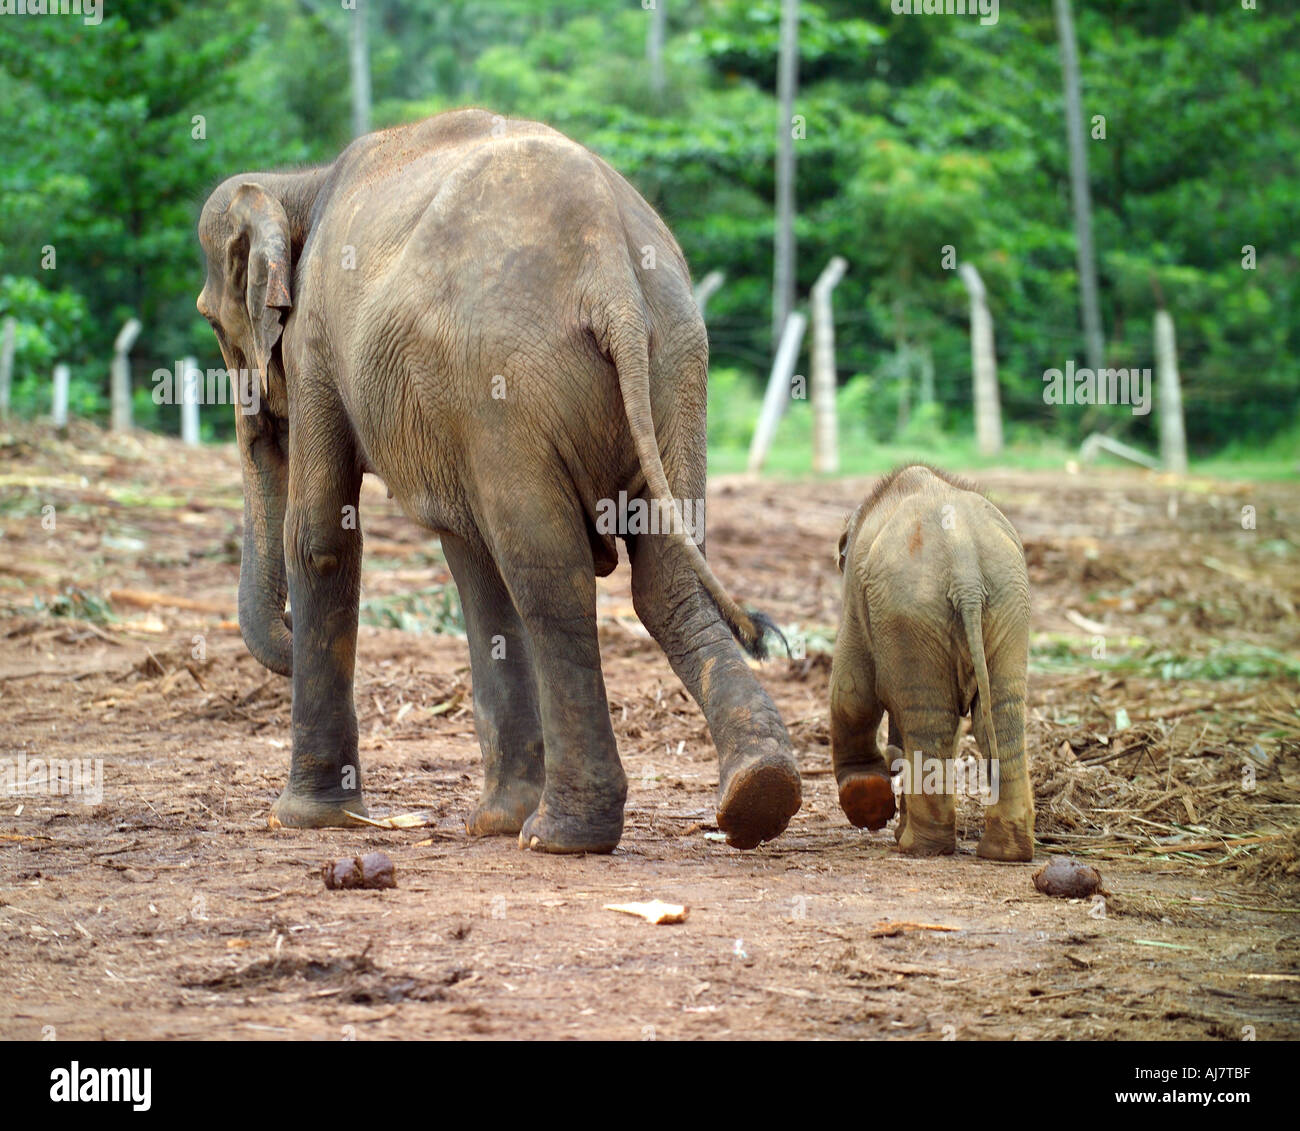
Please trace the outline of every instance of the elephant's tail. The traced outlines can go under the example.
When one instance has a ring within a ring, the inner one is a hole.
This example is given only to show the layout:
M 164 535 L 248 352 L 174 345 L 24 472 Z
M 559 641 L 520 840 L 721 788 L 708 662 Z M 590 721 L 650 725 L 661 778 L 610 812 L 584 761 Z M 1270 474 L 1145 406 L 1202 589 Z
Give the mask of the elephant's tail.
M 985 652 L 982 626 L 983 596 L 981 591 L 964 588 L 953 595 L 952 601 L 963 624 L 977 684 L 981 721 L 987 740 L 988 747 L 984 752 L 991 762 L 999 759 L 996 735 L 993 723 L 990 681 Z
M 694 572 L 730 630 L 746 652 L 758 659 L 767 658 L 766 635 L 773 632 L 786 645 L 785 639 L 770 618 L 763 613 L 742 608 L 727 591 L 711 569 L 695 542 L 685 531 L 679 504 L 672 494 L 663 465 L 653 422 L 650 391 L 648 336 L 644 328 L 643 315 L 638 311 L 636 315 L 612 319 L 607 337 L 609 353 L 615 366 L 628 423 L 647 485 L 660 513 L 669 516 L 667 536 L 682 549 Z

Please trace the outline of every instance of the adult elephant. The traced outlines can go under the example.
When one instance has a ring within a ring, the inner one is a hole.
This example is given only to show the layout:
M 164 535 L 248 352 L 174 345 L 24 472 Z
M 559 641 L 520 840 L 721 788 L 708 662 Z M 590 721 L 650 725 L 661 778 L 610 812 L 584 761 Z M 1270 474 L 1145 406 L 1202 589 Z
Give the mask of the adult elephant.
M 198 229 L 208 271 L 197 307 L 214 328 L 228 368 L 255 372 L 257 411 L 236 413 L 245 489 L 245 532 L 239 591 L 239 621 L 248 649 L 265 667 L 292 678 L 292 772 L 272 815 L 287 827 L 341 826 L 363 810 L 353 693 L 362 539 L 355 517 L 362 474 L 379 474 L 408 516 L 439 534 L 464 607 L 485 780 L 482 799 L 467 823 L 472 834 L 519 834 L 520 846 L 551 852 L 610 852 L 621 838 L 626 787 L 609 716 L 598 648 L 594 580 L 617 565 L 616 532 L 629 544 L 635 609 L 706 715 L 720 758 L 717 822 L 734 846 L 747 848 L 780 834 L 800 804 L 800 781 L 784 725 L 731 637 L 759 656 L 769 623 L 729 597 L 678 520 L 656 533 L 629 532 L 599 521 L 622 491 L 660 509 L 704 500 L 707 342 L 682 253 L 666 226 L 632 187 L 594 154 L 545 126 L 466 109 L 362 137 L 328 167 L 296 172 L 242 174 L 222 182 L 205 204 Z

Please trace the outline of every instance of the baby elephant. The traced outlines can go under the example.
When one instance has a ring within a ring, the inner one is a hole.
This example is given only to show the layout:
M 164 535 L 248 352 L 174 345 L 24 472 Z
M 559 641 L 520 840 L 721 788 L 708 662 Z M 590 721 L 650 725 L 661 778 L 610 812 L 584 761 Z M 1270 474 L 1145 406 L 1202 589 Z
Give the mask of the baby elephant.
M 853 826 L 879 830 L 896 812 L 889 771 L 905 753 L 901 815 L 896 836 L 901 851 L 921 855 L 951 854 L 956 850 L 954 756 L 960 717 L 971 712 L 978 745 L 985 756 L 991 795 L 978 856 L 1000 861 L 1028 861 L 1033 855 L 1033 806 L 1024 735 L 1029 616 L 1028 580 L 1021 541 L 1007 518 L 972 486 L 926 466 L 912 464 L 888 475 L 855 511 L 839 541 L 839 567 L 844 576 L 843 608 L 831 675 L 831 742 L 840 803 Z M 883 756 L 875 738 L 883 713 L 889 717 L 889 748 Z

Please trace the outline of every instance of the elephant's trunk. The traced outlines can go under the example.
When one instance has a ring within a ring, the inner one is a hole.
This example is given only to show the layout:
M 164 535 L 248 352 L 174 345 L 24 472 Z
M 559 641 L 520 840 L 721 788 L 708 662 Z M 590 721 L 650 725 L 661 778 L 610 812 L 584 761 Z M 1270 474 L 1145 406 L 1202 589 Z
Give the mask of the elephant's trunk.
M 238 601 L 238 616 L 241 634 L 251 654 L 267 669 L 285 676 L 292 675 L 292 638 L 285 609 L 288 589 L 283 540 L 284 515 L 287 496 L 287 425 L 262 412 L 243 418 L 240 441 L 245 493 L 243 554 L 241 562 Z

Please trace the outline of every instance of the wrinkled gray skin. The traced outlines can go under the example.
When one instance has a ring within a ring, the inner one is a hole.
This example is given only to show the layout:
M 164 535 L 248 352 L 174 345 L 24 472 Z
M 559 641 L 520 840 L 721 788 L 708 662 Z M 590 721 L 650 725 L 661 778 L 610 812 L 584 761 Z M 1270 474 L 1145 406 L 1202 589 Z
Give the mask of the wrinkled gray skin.
M 1027 574 L 1020 537 L 999 509 L 968 485 L 916 464 L 887 476 L 850 518 L 839 544 L 839 565 L 844 577 L 843 608 L 831 675 L 831 732 L 833 763 L 842 807 L 855 827 L 882 828 L 895 812 L 889 769 L 905 754 L 948 760 L 955 756 L 960 718 L 970 712 L 980 752 L 999 767 L 999 799 L 988 808 L 978 856 L 996 860 L 1031 860 L 1033 853 L 1033 803 L 1026 756 L 1024 726 L 1030 606 Z M 951 854 L 956 850 L 955 798 L 951 792 L 925 792 L 922 774 L 911 779 L 896 834 L 900 850 L 917 855 Z M 882 755 L 875 736 L 884 713 L 889 719 L 889 747 Z
M 261 411 L 236 419 L 245 483 L 245 537 L 239 596 L 240 625 L 250 652 L 271 670 L 293 677 L 293 768 L 272 816 L 286 826 L 346 825 L 348 812 L 363 813 L 353 688 L 362 538 L 353 521 L 363 473 L 380 475 L 409 517 L 440 535 L 465 611 L 485 780 L 481 802 L 467 823 L 471 834 L 519 834 L 521 845 L 550 852 L 611 851 L 621 838 L 626 785 L 610 723 L 597 643 L 594 579 L 617 565 L 615 539 L 594 529 L 598 501 L 618 496 L 704 498 L 707 340 L 680 250 L 663 223 L 628 183 L 588 151 L 545 126 L 468 109 L 360 138 L 329 167 L 294 173 L 249 173 L 228 179 L 208 198 L 199 224 L 208 277 L 196 304 L 217 334 L 227 366 L 262 373 Z M 679 532 L 628 537 L 635 608 L 706 715 L 720 757 L 719 823 L 735 846 L 751 847 L 780 833 L 801 801 L 786 728 L 731 638 L 761 652 L 764 622 L 740 609 L 711 574 L 696 544 Z

